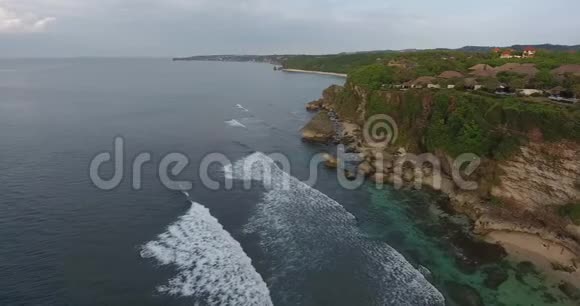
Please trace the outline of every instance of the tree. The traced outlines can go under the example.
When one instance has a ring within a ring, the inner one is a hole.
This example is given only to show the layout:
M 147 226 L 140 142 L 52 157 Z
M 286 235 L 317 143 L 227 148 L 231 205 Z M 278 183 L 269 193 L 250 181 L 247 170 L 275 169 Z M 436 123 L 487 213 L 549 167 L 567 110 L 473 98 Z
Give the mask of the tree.
M 530 86 L 534 88 L 541 89 L 549 89 L 557 85 L 557 82 L 554 77 L 549 70 L 545 69 L 543 69 L 535 75 L 530 81 Z
M 373 65 L 365 66 L 356 70 L 350 74 L 349 79 L 353 84 L 362 85 L 367 87 L 371 89 L 379 89 L 384 84 L 389 84 L 394 82 L 393 74 L 394 76 L 393 69 L 394 68 L 378 63 Z
M 574 92 L 575 97 L 580 97 L 580 84 L 575 84 L 572 89 L 573 94 Z
M 580 76 L 577 76 L 573 74 L 567 73 L 564 77 L 562 84 L 563 87 L 570 91 L 573 91 L 576 85 L 580 84 Z
M 494 91 L 499 87 L 500 83 L 497 79 L 493 78 L 488 78 L 481 80 L 481 83 L 487 91 L 493 92 Z
M 403 83 L 411 80 L 416 79 L 417 75 L 412 70 L 404 68 L 395 68 L 394 71 L 393 77 L 393 81 L 397 83 Z
M 526 87 L 526 80 L 523 78 L 514 78 L 516 79 L 512 79 L 508 84 L 510 88 L 515 89 L 522 89 Z

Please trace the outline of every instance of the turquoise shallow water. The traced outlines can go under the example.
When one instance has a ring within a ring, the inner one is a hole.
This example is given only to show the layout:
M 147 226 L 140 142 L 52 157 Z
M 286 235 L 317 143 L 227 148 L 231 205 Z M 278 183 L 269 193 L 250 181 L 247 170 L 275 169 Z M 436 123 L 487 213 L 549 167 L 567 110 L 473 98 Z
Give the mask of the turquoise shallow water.
M 469 222 L 465 218 L 448 214 L 436 202 L 444 203 L 444 199 L 435 194 L 412 191 L 397 191 L 389 187 L 384 190 L 378 190 L 374 187 L 367 187 L 371 197 L 368 206 L 369 218 L 362 226 L 365 232 L 376 239 L 385 241 L 402 253 L 415 265 L 425 267 L 430 280 L 446 297 L 449 305 L 466 305 L 467 300 L 479 301 L 487 305 L 577 305 L 577 301 L 572 301 L 558 288 L 558 284 L 537 271 L 530 263 L 512 261 L 496 254 L 468 258 L 470 252 L 479 252 L 487 246 L 470 243 L 470 238 L 477 242 L 477 237 L 470 237 L 468 230 Z M 490 285 L 491 280 L 490 276 L 505 280 L 498 286 Z M 478 293 L 479 297 L 468 298 L 472 295 L 471 290 Z

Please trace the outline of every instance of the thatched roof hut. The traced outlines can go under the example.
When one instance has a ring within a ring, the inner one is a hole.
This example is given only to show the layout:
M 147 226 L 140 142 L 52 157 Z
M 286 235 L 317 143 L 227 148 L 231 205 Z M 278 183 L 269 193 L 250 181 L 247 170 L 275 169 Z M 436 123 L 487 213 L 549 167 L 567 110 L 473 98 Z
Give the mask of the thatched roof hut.
M 429 84 L 433 84 L 437 82 L 437 79 L 434 77 L 426 76 L 422 76 L 411 82 L 412 85 L 419 86 L 417 85 L 424 86 Z
M 552 70 L 552 73 L 558 75 L 563 75 L 569 73 L 576 75 L 580 75 L 580 65 L 574 64 L 571 64 L 567 65 L 563 65 L 556 69 Z
M 480 71 L 491 70 L 495 69 L 491 66 L 486 64 L 478 64 L 470 68 L 469 69 L 469 70 Z
M 458 78 L 462 78 L 463 76 L 463 74 L 459 72 L 455 71 L 445 71 L 439 75 L 439 78 L 449 79 Z
M 470 75 L 475 77 L 482 78 L 495 78 L 498 72 L 496 70 L 492 69 L 490 70 L 477 70 L 470 73 Z
M 516 68 L 521 66 L 521 64 L 517 63 L 507 63 L 503 65 L 495 68 L 495 70 L 499 72 L 510 71 Z
M 529 76 L 533 76 L 539 72 L 539 71 L 535 66 L 535 64 L 526 64 L 512 63 L 508 63 L 496 68 L 495 67 L 495 71 L 500 72 L 512 72 Z

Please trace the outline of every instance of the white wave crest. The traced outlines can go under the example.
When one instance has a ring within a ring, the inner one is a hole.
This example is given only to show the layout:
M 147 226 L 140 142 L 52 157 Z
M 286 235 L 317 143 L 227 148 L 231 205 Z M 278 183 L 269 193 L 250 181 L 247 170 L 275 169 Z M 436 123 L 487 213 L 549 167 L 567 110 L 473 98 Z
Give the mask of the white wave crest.
M 243 110 L 245 112 L 249 112 L 249 110 L 244 107 L 240 104 L 238 104 L 237 103 L 236 108 Z
M 160 292 L 178 296 L 193 297 L 196 303 L 204 305 L 250 305 L 263 306 L 272 305 L 268 287 L 252 265 L 251 259 L 245 254 L 241 246 L 222 226 L 210 213 L 208 209 L 198 203 L 192 202 L 191 209 L 175 223 L 169 226 L 166 232 L 158 236 L 157 240 L 148 243 L 142 247 L 141 254 L 142 258 L 153 258 L 163 265 L 173 265 L 177 267 L 178 275 L 173 278 L 165 285 L 157 287 Z
M 238 120 L 232 119 L 234 120 L 226 121 L 225 122 L 225 123 L 232 127 L 236 127 L 247 128 L 244 124 L 240 123 Z
M 370 240 L 361 233 L 357 226 L 355 217 L 347 211 L 338 203 L 322 193 L 291 176 L 278 167 L 271 158 L 261 153 L 255 153 L 224 168 L 225 175 L 233 179 L 259 181 L 272 184 L 272 188 L 267 191 L 245 230 L 259 236 L 261 247 L 274 260 L 271 280 L 267 280 L 276 300 L 280 299 L 293 304 L 308 304 L 316 301 L 305 301 L 308 297 L 308 290 L 312 290 L 308 276 L 319 271 L 343 271 L 351 281 L 355 279 L 367 290 L 371 290 L 374 300 L 367 303 L 374 305 L 444 305 L 445 301 L 441 293 L 428 282 L 424 276 L 409 263 L 395 250 L 383 242 Z M 345 259 L 351 266 L 342 266 L 338 263 Z M 284 184 L 290 184 L 290 188 L 282 188 Z

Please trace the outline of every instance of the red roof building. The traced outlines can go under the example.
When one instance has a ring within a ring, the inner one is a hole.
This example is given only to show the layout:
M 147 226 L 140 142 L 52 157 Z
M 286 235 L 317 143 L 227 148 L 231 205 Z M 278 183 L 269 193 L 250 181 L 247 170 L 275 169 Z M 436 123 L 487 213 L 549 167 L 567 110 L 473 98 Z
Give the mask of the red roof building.
M 531 47 L 527 47 L 524 51 L 522 56 L 525 58 L 531 58 L 535 57 L 536 53 L 537 52 L 535 48 Z
M 505 51 L 501 54 L 500 58 L 513 58 L 513 56 L 511 52 L 512 51 L 507 50 Z

